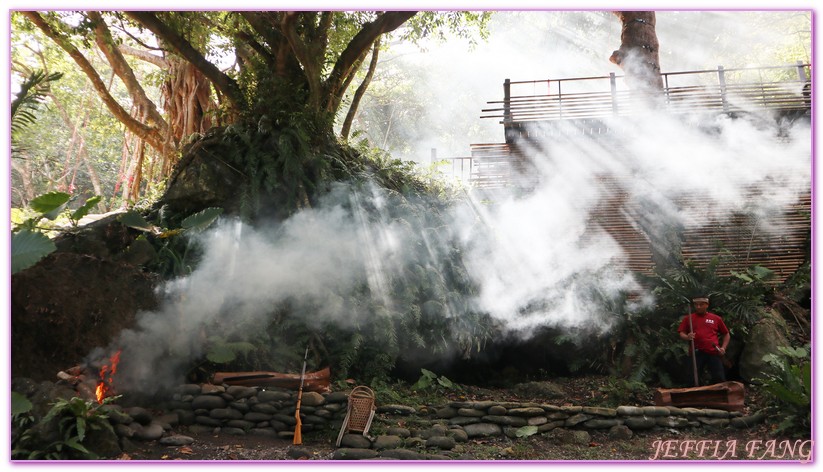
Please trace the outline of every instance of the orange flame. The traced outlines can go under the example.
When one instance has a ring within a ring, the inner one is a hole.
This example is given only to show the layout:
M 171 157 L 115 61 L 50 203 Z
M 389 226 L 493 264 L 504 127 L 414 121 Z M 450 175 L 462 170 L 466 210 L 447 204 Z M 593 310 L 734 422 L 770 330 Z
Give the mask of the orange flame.
M 109 359 L 109 364 L 102 367 L 100 371 L 100 381 L 98 384 L 95 392 L 98 403 L 102 403 L 104 399 L 113 393 L 113 376 L 116 372 L 118 363 L 119 363 L 120 359 L 121 350 L 119 350 Z

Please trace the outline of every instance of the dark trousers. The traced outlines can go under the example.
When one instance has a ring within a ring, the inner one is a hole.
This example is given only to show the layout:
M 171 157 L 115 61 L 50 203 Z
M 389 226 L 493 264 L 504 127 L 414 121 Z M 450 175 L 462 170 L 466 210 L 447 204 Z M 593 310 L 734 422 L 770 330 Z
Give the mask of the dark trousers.
M 726 381 L 725 374 L 725 369 L 721 357 L 703 352 L 698 350 L 696 353 L 696 359 L 698 378 L 704 366 L 707 366 L 710 374 L 712 383 L 718 383 Z M 690 381 L 694 388 L 694 375 L 690 376 Z

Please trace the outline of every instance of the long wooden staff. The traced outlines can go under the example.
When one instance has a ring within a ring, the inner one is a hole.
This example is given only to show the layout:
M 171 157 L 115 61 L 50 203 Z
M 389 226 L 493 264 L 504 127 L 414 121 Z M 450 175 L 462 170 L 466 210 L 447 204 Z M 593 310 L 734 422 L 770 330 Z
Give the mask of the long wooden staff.
M 693 336 L 692 337 L 691 342 L 691 353 L 693 368 L 694 383 L 695 387 L 699 386 L 698 376 L 698 372 L 696 359 L 696 355 L 695 344 Z M 689 309 L 688 318 L 689 316 L 690 333 L 693 335 L 694 333 L 693 325 L 692 320 L 692 315 Z
M 293 439 L 293 445 L 302 445 L 302 431 L 301 433 L 302 424 L 300 416 L 300 411 L 302 399 L 304 381 L 306 369 L 307 357 L 309 347 L 307 347 L 304 357 L 304 361 L 300 379 L 300 384 L 298 392 L 295 415 L 296 423 Z

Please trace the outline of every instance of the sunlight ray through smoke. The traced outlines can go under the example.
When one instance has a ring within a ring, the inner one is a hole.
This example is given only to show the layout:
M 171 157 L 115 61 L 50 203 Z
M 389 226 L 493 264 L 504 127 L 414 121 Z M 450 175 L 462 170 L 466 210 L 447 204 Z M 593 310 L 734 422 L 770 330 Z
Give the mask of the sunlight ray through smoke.
M 166 304 L 159 311 L 140 314 L 137 327 L 122 334 L 115 344 L 124 351 L 120 374 L 133 388 L 178 381 L 187 362 L 203 355 L 206 331 L 227 333 L 259 331 L 272 311 L 281 303 L 291 302 L 308 323 L 318 326 L 330 322 L 349 327 L 365 320 L 366 312 L 338 295 L 367 287 L 374 304 L 396 314 L 393 286 L 410 266 L 443 278 L 445 261 L 457 252 L 477 291 L 466 304 L 456 303 L 454 294 L 440 294 L 446 301 L 437 316 L 456 318 L 468 311 L 490 314 L 502 330 L 527 338 L 547 325 L 576 333 L 583 330 L 606 334 L 614 321 L 606 306 L 626 293 L 636 293 L 635 306 L 652 304 L 653 296 L 644 292 L 625 263 L 626 252 L 599 223 L 593 210 L 610 198 L 624 198 L 628 204 L 616 211 L 647 237 L 650 246 L 663 253 L 669 228 L 696 228 L 709 223 L 706 214 L 722 220 L 744 210 L 757 215 L 757 231 L 781 231 L 765 222 L 798 200 L 797 188 L 810 187 L 811 132 L 807 125 L 777 130 L 772 117 L 760 115 L 753 107 L 745 117 L 701 122 L 648 110 L 644 118 L 606 120 L 612 129 L 597 135 L 581 125 L 534 127 L 531 139 L 513 142 L 529 160 L 526 172 L 531 187 L 510 193 L 467 191 L 464 199 L 448 209 L 445 227 L 431 228 L 375 185 L 355 187 L 340 183 L 323 201 L 281 222 L 255 228 L 228 221 L 201 236 L 204 258 L 189 276 L 165 285 Z M 500 26 L 501 41 L 486 46 L 482 64 L 475 57 L 444 45 L 432 55 L 439 65 L 425 67 L 442 78 L 425 88 L 440 115 L 427 118 L 438 126 L 455 120 L 455 114 L 468 106 L 474 115 L 486 96 L 473 89 L 476 81 L 498 93 L 505 78 L 540 78 L 607 73 L 616 69 L 606 63 L 607 53 L 597 59 L 552 49 L 537 61 L 517 23 Z M 606 34 L 618 45 L 619 27 L 607 21 L 600 37 L 588 43 L 562 24 L 542 42 L 593 47 Z M 672 28 L 683 38 L 699 38 L 725 16 L 699 16 L 705 23 L 689 23 L 690 14 L 683 14 Z M 679 64 L 706 63 L 709 52 L 702 47 L 688 52 Z M 490 142 L 502 136 L 499 123 L 486 123 L 489 133 L 474 142 Z M 477 136 L 462 129 L 452 133 L 465 141 L 463 149 Z M 428 156 L 432 141 L 423 136 L 418 156 Z M 661 44 L 672 44 L 667 31 L 661 24 Z M 755 185 L 762 194 L 755 200 L 746 197 Z M 416 224 L 404 224 L 397 214 Z M 568 15 L 580 22 L 586 17 Z

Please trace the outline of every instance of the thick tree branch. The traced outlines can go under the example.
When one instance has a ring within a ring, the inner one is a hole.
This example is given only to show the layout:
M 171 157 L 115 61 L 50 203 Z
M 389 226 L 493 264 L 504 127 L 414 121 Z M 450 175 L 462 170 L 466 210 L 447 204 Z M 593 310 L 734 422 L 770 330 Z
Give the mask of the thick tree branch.
M 226 98 L 237 111 L 246 110 L 246 103 L 243 95 L 237 83 L 208 60 L 187 41 L 173 29 L 161 21 L 154 13 L 145 11 L 126 11 L 127 15 L 147 28 L 173 48 L 181 56 L 203 73 Z
M 379 51 L 381 43 L 380 36 L 375 41 L 372 50 L 372 55 L 366 75 L 363 81 L 358 87 L 354 94 L 353 98 L 341 129 L 341 139 L 348 140 L 352 124 L 362 98 L 374 75 L 378 62 Z
M 317 29 L 316 35 L 316 42 L 318 47 L 323 51 L 325 51 L 328 45 L 328 33 L 331 27 L 333 20 L 334 16 L 333 12 L 326 11 L 321 13 L 321 17 L 320 22 Z
M 150 127 L 133 118 L 110 94 L 106 85 L 100 77 L 96 70 L 81 52 L 65 37 L 53 29 L 38 12 L 30 11 L 20 12 L 31 21 L 66 52 L 87 76 L 101 99 L 114 116 L 121 122 L 133 133 L 146 141 L 153 147 L 162 152 L 164 145 L 162 138 L 155 128 Z
M 117 46 L 122 54 L 131 56 L 154 65 L 162 69 L 167 69 L 170 65 L 168 61 L 163 57 L 151 53 L 145 50 L 135 48 L 127 45 L 122 44 Z
M 302 66 L 309 88 L 309 103 L 316 107 L 320 106 L 322 98 L 322 64 L 324 57 L 317 57 L 299 35 L 297 31 L 297 21 L 302 12 L 284 12 L 281 17 L 280 30 L 285 37 L 295 56 Z
M 168 131 L 168 124 L 158 111 L 154 102 L 149 99 L 130 66 L 114 43 L 110 30 L 99 12 L 89 11 L 87 14 L 94 24 L 95 41 L 105 56 L 117 76 L 122 80 L 134 102 L 146 112 L 149 119 L 155 123 L 161 134 L 166 135 Z
M 261 12 L 245 11 L 241 11 L 237 13 L 245 20 L 255 33 L 257 33 L 269 45 L 268 51 L 264 46 L 253 40 L 250 34 L 238 33 L 238 37 L 248 42 L 251 47 L 266 60 L 270 63 L 274 61 L 274 57 L 273 52 L 283 40 L 274 34 L 270 25 L 265 19 L 261 17 Z
M 326 104 L 327 111 L 335 111 L 345 90 L 343 86 L 349 75 L 357 71 L 354 67 L 358 60 L 372 45 L 380 35 L 395 30 L 417 13 L 416 11 L 394 11 L 382 14 L 376 20 L 365 25 L 351 40 L 336 62 L 330 76 L 326 79 L 325 86 L 329 100 Z

